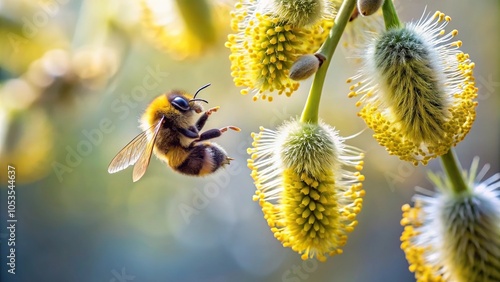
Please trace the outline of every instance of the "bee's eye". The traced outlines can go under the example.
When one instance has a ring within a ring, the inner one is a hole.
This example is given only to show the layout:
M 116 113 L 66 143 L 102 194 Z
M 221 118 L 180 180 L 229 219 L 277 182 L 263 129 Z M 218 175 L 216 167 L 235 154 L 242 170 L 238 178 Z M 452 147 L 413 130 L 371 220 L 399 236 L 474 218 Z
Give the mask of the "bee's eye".
M 179 97 L 175 97 L 171 102 L 171 103 L 177 110 L 182 111 L 187 111 L 191 109 L 187 100 L 182 97 L 178 96 Z

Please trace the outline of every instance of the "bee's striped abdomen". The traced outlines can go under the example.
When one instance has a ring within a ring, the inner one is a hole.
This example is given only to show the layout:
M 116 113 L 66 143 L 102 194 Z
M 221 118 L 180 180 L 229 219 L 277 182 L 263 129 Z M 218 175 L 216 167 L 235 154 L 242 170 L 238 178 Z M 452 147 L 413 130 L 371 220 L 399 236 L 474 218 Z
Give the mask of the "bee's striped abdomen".
M 207 142 L 205 143 L 199 144 L 190 149 L 185 159 L 181 164 L 173 168 L 177 171 L 184 174 L 196 176 L 200 176 L 212 173 L 224 165 L 229 163 L 227 156 L 223 149 L 216 144 Z

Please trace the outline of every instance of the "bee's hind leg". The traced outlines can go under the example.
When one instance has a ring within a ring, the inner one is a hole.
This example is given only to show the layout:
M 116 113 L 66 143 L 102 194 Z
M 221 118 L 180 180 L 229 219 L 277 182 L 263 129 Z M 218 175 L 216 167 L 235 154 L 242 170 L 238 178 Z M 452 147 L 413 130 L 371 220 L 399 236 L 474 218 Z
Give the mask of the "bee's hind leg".
M 197 142 L 203 141 L 211 139 L 216 138 L 222 135 L 222 134 L 230 129 L 236 131 L 240 131 L 240 128 L 233 126 L 228 126 L 218 129 L 210 129 L 200 134 L 199 138 L 193 141 L 192 145 Z

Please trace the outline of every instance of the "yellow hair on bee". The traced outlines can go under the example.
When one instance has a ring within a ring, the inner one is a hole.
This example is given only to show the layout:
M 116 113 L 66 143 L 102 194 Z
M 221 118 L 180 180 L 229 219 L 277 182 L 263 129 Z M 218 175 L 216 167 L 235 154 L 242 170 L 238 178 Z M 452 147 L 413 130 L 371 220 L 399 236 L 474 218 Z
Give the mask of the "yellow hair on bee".
M 182 117 L 178 114 L 176 114 L 177 110 L 174 108 L 168 98 L 175 95 L 180 95 L 190 100 L 194 97 L 182 91 L 174 90 L 174 91 L 161 95 L 154 99 L 149 105 L 146 109 L 140 120 L 142 129 L 146 130 L 150 128 L 160 119 L 163 114 L 170 118 L 177 120 L 181 123 L 180 125 L 187 127 L 193 124 L 195 118 L 193 114 L 183 115 Z M 196 104 L 196 107 L 202 110 L 200 106 Z

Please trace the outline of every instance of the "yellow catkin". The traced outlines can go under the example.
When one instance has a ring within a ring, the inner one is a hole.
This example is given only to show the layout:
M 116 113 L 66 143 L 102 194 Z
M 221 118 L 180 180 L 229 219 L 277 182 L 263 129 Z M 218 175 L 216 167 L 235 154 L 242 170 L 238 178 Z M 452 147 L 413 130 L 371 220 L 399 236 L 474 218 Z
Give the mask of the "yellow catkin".
M 354 230 L 358 223 L 357 216 L 362 210 L 364 191 L 361 182 L 365 178 L 359 171 L 363 165 L 363 154 L 356 148 L 342 144 L 342 140 L 332 129 L 323 123 L 319 125 L 303 124 L 297 121 L 292 121 L 282 126 L 276 131 L 261 128 L 261 132 L 252 134 L 254 141 L 248 152 L 251 157 L 248 161 L 248 167 L 252 170 L 251 175 L 255 183 L 256 191 L 253 199 L 258 202 L 274 236 L 286 247 L 290 248 L 301 255 L 302 259 L 316 258 L 320 261 L 324 261 L 330 256 L 342 253 L 342 248 L 347 243 L 348 234 Z M 312 165 L 313 160 L 322 165 Z M 280 161 L 275 160 L 276 155 L 280 157 Z
M 231 75 L 236 86 L 245 87 L 241 94 L 246 94 L 250 92 L 254 94 L 253 101 L 262 100 L 273 101 L 272 92 L 289 96 L 298 89 L 299 83 L 289 78 L 289 72 L 292 65 L 301 55 L 314 53 L 325 40 L 333 24 L 331 20 L 323 19 L 314 24 L 305 26 L 295 26 L 281 19 L 277 15 L 267 14 L 261 14 L 249 9 L 257 3 L 240 0 L 232 13 L 232 27 L 236 33 L 228 36 L 228 40 L 225 45 L 231 52 L 229 58 L 231 62 Z

